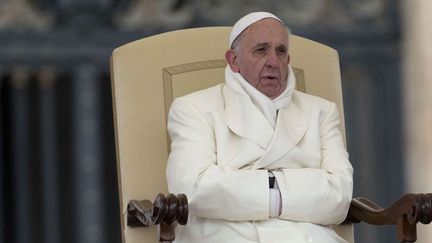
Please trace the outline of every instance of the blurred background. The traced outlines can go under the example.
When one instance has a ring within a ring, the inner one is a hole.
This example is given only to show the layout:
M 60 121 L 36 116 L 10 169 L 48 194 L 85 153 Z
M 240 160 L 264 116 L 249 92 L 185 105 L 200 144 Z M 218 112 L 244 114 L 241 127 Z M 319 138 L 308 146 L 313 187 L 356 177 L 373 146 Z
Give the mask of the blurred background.
M 245 1 L 197 0 L 0 0 L 0 243 L 120 243 L 121 239 L 109 68 L 109 57 L 114 48 L 140 38 L 176 29 L 207 26 L 231 25 L 241 16 L 252 11 L 271 11 L 283 19 L 294 33 L 328 45 L 338 50 L 341 64 L 348 148 L 355 171 L 355 185 L 354 196 L 364 196 L 383 206 L 388 206 L 405 192 L 432 192 L 432 154 L 429 150 L 432 144 L 432 98 L 430 93 L 432 89 L 432 17 L 428 14 L 432 8 L 432 2 L 427 0 L 394 1 L 390 0 L 289 0 L 279 1 L 251 0 Z M 356 242 L 397 242 L 394 227 L 374 227 L 361 224 L 355 226 Z M 432 242 L 432 226 L 418 226 L 419 242 Z

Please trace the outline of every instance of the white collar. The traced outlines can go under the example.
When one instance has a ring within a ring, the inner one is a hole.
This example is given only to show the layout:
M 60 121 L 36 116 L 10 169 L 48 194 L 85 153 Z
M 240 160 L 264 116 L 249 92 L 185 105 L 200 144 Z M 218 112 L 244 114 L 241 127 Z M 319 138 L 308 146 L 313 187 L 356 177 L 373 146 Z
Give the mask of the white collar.
M 265 95 L 259 91 L 248 82 L 237 72 L 233 72 L 228 64 L 225 70 L 225 81 L 227 85 L 237 93 L 244 95 L 249 97 L 251 101 L 257 108 L 266 118 L 272 127 L 275 128 L 277 113 L 278 110 L 285 107 L 290 103 L 293 90 L 295 89 L 296 80 L 292 69 L 290 65 L 288 65 L 288 71 L 287 86 L 285 90 L 279 96 L 272 100 Z

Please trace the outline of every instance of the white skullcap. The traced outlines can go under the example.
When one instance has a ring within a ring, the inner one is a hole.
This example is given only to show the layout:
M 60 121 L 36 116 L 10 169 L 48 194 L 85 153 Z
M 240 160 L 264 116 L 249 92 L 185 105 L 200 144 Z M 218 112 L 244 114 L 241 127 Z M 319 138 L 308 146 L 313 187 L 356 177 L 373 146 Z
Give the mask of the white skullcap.
M 249 14 L 248 14 L 237 21 L 234 25 L 231 32 L 229 39 L 229 46 L 231 47 L 234 41 L 247 27 L 260 20 L 266 18 L 272 18 L 276 20 L 277 20 L 283 24 L 282 20 L 273 14 L 266 12 L 254 12 Z

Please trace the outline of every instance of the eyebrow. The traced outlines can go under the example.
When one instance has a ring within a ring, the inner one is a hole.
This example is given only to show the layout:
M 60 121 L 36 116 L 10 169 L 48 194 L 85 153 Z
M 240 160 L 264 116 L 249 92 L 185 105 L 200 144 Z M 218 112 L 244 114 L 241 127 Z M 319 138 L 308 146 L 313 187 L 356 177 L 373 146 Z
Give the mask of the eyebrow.
M 264 47 L 268 47 L 270 45 L 266 42 L 262 43 L 259 43 L 256 45 L 252 47 L 252 49 L 256 49 Z
M 264 43 L 259 43 L 256 45 L 251 48 L 253 49 L 258 49 L 264 47 L 268 47 L 270 44 L 267 42 L 262 42 Z M 275 47 L 278 49 L 283 48 L 284 50 L 288 50 L 288 47 L 285 45 L 281 44 Z

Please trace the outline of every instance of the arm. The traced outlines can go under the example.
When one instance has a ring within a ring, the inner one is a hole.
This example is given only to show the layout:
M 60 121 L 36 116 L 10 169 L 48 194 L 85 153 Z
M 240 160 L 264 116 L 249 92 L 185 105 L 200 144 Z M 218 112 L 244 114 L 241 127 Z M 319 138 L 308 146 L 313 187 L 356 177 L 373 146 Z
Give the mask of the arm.
M 282 202 L 282 213 L 279 217 L 288 220 L 308 222 L 325 225 L 341 223 L 345 218 L 351 201 L 352 193 L 352 167 L 348 160 L 348 156 L 343 141 L 342 134 L 339 128 L 340 123 L 338 113 L 336 106 L 332 103 L 329 108 L 320 125 L 321 163 L 321 168 L 284 169 L 274 172 L 280 187 Z
M 186 98 L 175 99 L 171 107 L 168 120 L 168 131 L 172 141 L 167 168 L 167 174 L 169 191 L 173 193 L 185 193 L 189 199 L 190 205 L 190 214 L 194 216 L 230 220 L 258 220 L 269 219 L 269 199 L 268 176 L 267 170 L 243 170 L 227 167 L 219 167 L 216 158 L 216 152 L 214 130 L 208 119 L 190 102 Z

